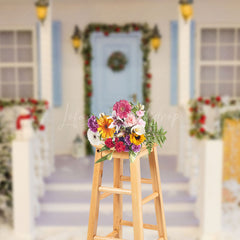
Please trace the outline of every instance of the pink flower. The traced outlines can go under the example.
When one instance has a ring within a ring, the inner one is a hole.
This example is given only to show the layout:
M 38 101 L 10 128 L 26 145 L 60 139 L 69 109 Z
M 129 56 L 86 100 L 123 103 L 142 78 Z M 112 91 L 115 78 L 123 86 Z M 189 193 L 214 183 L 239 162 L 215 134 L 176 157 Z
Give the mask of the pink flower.
M 136 112 L 137 116 L 140 117 L 144 116 L 144 111 L 140 110 Z
M 113 107 L 113 110 L 116 111 L 116 115 L 120 117 L 121 118 L 126 118 L 128 114 L 128 112 L 129 114 L 131 110 L 131 106 L 130 103 L 126 100 L 120 100 L 120 101 L 115 103 Z
M 128 127 L 135 125 L 137 122 L 137 120 L 134 114 L 133 113 L 129 113 L 131 114 L 128 114 L 126 120 L 125 121 L 125 125 Z
M 138 119 L 137 123 L 139 123 L 137 124 L 145 128 L 146 122 L 142 119 Z

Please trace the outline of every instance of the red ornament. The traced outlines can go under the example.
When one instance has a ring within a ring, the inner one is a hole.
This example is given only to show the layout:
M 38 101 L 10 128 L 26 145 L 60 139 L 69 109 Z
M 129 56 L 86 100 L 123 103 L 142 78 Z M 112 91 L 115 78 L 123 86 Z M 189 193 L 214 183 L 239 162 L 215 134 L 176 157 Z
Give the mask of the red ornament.
M 205 124 L 206 118 L 206 116 L 204 115 L 202 115 L 199 121 L 201 124 Z
M 221 101 L 221 97 L 219 96 L 217 96 L 216 99 L 217 102 L 220 102 Z
M 151 99 L 147 98 L 145 99 L 146 103 L 149 103 L 151 101 L 149 100 Z
M 88 92 L 87 95 L 89 97 L 93 96 L 92 95 L 92 92 Z
M 202 133 L 206 132 L 205 131 L 205 129 L 203 127 L 198 130 Z
M 87 82 L 88 85 L 91 85 L 92 83 L 91 79 L 90 81 L 89 79 Z
M 151 88 L 151 84 L 149 83 L 147 83 L 146 86 L 147 88 Z
M 45 125 L 40 125 L 39 128 L 40 131 L 44 131 L 45 129 Z
M 200 96 L 197 100 L 200 102 L 202 102 L 203 98 L 201 97 Z
M 152 78 L 152 74 L 150 73 L 148 73 L 146 74 L 147 78 L 151 79 Z
M 205 102 L 205 104 L 209 105 L 210 104 L 210 100 L 208 99 L 206 99 Z

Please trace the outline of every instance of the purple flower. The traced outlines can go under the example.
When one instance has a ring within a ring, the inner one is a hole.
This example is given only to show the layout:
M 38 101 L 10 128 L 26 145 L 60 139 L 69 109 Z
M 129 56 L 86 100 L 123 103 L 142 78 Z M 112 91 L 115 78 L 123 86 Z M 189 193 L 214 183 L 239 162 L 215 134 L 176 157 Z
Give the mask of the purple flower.
M 133 143 L 132 148 L 132 150 L 135 152 L 139 152 L 141 148 L 141 145 L 134 145 Z
M 97 132 L 97 130 L 99 126 L 97 122 L 96 118 L 93 114 L 88 120 L 88 126 L 92 132 Z
M 130 136 L 128 134 L 125 138 L 125 141 L 126 145 L 130 146 L 131 145 Z
M 125 152 L 129 152 L 129 146 L 125 145 Z

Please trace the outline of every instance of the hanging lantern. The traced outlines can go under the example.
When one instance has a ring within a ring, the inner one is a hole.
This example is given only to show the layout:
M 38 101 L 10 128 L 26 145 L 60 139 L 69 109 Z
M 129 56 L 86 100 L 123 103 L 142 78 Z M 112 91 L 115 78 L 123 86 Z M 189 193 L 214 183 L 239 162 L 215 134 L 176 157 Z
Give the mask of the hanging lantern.
M 46 18 L 47 14 L 47 10 L 49 5 L 49 1 L 47 0 L 38 0 L 35 4 L 36 8 L 37 16 L 39 20 L 43 23 Z
M 72 156 L 77 159 L 82 158 L 80 157 L 84 157 L 85 153 L 84 143 L 83 142 L 80 136 L 78 135 L 77 135 L 74 140 L 73 142 L 72 149 Z
M 161 41 L 162 37 L 160 33 L 159 32 L 158 26 L 156 25 L 155 25 L 153 30 L 153 34 L 151 40 L 151 45 L 154 50 L 157 51 L 161 44 Z
M 193 8 L 192 3 L 193 5 L 193 0 L 180 0 L 179 5 L 180 3 L 180 9 L 183 17 L 185 21 L 187 21 L 191 19 L 193 15 Z
M 79 26 L 75 26 L 73 36 L 72 34 L 71 40 L 72 38 L 72 43 L 73 47 L 75 50 L 77 52 L 81 45 L 81 32 L 79 28 L 77 27 Z

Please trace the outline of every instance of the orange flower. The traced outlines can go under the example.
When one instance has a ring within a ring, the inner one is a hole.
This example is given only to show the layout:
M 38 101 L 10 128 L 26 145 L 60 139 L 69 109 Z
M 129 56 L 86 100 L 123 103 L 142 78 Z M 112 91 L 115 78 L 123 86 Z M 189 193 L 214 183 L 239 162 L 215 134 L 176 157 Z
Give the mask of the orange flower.
M 114 134 L 115 130 L 115 128 L 109 128 L 109 127 L 113 121 L 113 119 L 109 118 L 107 118 L 109 117 L 105 115 L 103 116 L 97 120 L 98 126 L 99 124 L 98 130 L 101 135 L 101 136 L 103 139 L 108 138 L 112 138 Z

